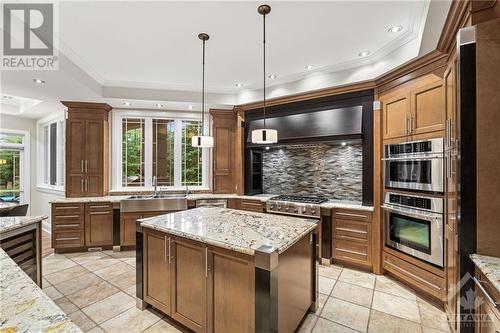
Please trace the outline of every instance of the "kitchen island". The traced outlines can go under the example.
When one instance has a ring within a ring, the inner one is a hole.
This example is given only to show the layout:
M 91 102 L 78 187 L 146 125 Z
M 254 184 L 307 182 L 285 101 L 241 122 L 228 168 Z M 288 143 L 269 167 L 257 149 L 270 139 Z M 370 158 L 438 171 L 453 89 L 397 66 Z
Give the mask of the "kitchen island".
M 196 332 L 294 332 L 308 311 L 315 310 L 317 297 L 316 238 L 317 220 L 212 207 L 202 207 L 194 209 L 138 220 L 136 237 L 137 247 L 137 306 L 142 309 L 150 304 L 173 319 Z

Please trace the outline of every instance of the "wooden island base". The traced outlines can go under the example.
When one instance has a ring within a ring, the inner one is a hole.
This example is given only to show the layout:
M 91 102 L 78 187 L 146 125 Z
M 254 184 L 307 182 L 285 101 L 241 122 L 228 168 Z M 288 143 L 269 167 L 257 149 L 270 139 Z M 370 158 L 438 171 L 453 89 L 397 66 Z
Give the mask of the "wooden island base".
M 316 264 L 316 253 L 317 235 L 315 230 L 307 234 L 290 247 L 281 253 L 271 247 L 262 246 L 252 255 L 234 251 L 143 227 L 138 222 L 136 235 L 137 249 L 137 308 L 144 309 L 150 304 L 177 322 L 196 332 L 278 332 L 283 333 L 294 332 L 309 311 L 315 311 L 318 289 L 318 274 Z

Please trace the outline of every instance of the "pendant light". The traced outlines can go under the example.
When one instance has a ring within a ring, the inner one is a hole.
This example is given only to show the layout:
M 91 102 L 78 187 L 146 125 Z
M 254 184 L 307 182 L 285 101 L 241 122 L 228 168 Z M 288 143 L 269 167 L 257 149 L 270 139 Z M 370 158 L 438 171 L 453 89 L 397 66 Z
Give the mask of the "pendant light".
M 253 130 L 251 139 L 253 144 L 272 144 L 277 143 L 278 139 L 278 132 L 274 129 L 270 129 L 266 128 L 266 20 L 266 15 L 270 13 L 271 9 L 270 5 L 262 5 L 258 7 L 258 13 L 262 15 L 263 19 L 263 128 L 261 129 Z
M 208 136 L 204 135 L 205 131 L 204 121 L 205 121 L 204 111 L 205 105 L 204 106 L 205 96 L 205 42 L 209 39 L 209 35 L 205 33 L 200 33 L 198 36 L 199 39 L 202 40 L 203 46 L 202 69 L 203 67 L 202 74 L 202 112 L 201 131 L 201 135 L 195 136 L 192 137 L 192 147 L 203 148 L 210 148 L 214 146 L 214 140 L 212 136 Z

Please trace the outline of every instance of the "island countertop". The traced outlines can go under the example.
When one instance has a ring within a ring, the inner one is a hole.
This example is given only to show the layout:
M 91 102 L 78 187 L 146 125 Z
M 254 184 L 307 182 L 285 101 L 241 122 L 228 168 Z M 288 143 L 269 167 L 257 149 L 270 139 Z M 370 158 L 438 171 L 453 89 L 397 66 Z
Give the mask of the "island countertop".
M 57 332 L 80 333 L 82 332 L 69 318 L 21 269 L 1 248 L 0 251 L 0 265 L 2 272 L 0 275 L 0 292 L 1 296 L 0 309 L 0 332 Z
M 485 275 L 487 279 L 489 279 L 496 289 L 500 292 L 500 258 L 496 257 L 481 255 L 477 254 L 473 254 L 469 256 L 479 270 Z
M 274 247 L 279 253 L 283 252 L 317 227 L 317 220 L 279 215 L 275 215 L 214 207 L 201 207 L 194 209 L 138 220 L 142 226 L 174 235 L 221 247 L 243 253 L 253 255 L 258 248 L 264 245 Z
M 3 233 L 20 228 L 21 227 L 39 222 L 47 218 L 47 216 L 18 216 L 16 217 L 0 217 L 0 233 Z

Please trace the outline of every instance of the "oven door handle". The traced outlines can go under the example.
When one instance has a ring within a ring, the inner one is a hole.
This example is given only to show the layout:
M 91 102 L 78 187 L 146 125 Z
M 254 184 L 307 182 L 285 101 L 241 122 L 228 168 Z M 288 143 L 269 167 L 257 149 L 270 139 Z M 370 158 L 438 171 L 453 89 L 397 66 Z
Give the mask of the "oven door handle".
M 443 217 L 441 214 L 426 212 L 418 212 L 418 213 L 413 211 L 402 209 L 397 209 L 397 208 L 385 205 L 383 205 L 380 207 L 387 211 L 404 214 L 411 217 L 418 218 L 423 218 L 421 217 L 436 219 L 443 219 Z
M 431 156 L 419 157 L 393 157 L 383 158 L 380 160 L 385 161 L 419 161 L 428 160 L 439 159 L 443 159 L 443 155 L 429 155 Z

